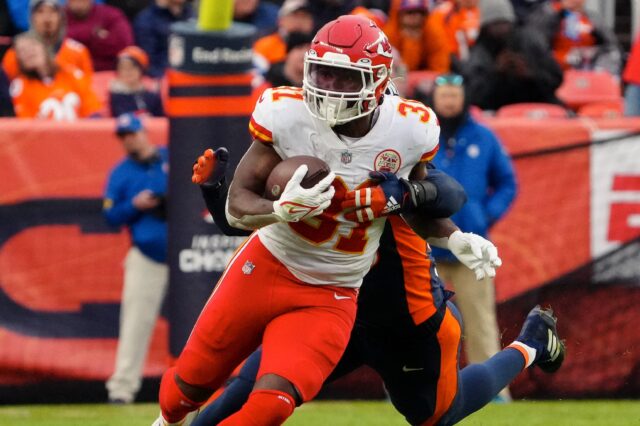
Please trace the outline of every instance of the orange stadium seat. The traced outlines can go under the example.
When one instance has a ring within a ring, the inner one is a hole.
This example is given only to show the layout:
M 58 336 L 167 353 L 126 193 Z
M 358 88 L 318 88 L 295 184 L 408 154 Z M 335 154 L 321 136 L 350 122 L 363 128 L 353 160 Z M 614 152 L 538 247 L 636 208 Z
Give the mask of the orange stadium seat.
M 518 103 L 514 104 L 506 105 L 497 110 L 496 117 L 501 118 L 509 117 L 511 118 L 515 117 L 536 119 L 559 118 L 567 118 L 568 116 L 566 109 L 561 106 L 556 104 L 538 103 Z
M 564 79 L 563 83 L 558 89 L 556 93 L 559 99 L 575 110 L 586 104 L 596 102 L 612 102 L 619 101 L 622 97 L 619 79 L 607 72 L 601 71 L 593 71 L 567 70 L 564 74 Z
M 624 114 L 624 103 L 622 99 L 615 101 L 611 101 L 597 102 L 586 104 L 579 108 L 578 115 L 582 117 L 597 118 L 621 118 Z

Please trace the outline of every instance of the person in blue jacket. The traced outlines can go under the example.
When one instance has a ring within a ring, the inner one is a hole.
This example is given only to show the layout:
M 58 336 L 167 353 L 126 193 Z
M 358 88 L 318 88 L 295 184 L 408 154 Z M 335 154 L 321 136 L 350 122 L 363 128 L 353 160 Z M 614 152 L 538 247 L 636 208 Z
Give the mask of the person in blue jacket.
M 462 75 L 449 74 L 436 77 L 433 93 L 433 108 L 439 118 L 441 127 L 440 140 L 440 149 L 433 162 L 437 168 L 460 182 L 468 196 L 467 203 L 451 218 L 460 228 L 487 238 L 489 229 L 507 212 L 516 195 L 517 189 L 515 173 L 510 158 L 493 132 L 470 117 L 466 101 Z M 465 325 L 464 345 L 469 363 L 482 363 L 501 350 L 496 316 L 495 295 L 493 277 L 486 277 L 481 281 L 476 280 L 473 272 L 460 263 L 450 251 L 433 247 L 433 255 L 437 261 L 439 276 L 456 291 L 455 303 L 461 312 Z M 511 398 L 506 388 L 496 400 L 508 402 Z
M 103 207 L 104 216 L 111 226 L 127 226 L 132 242 L 124 262 L 124 282 L 120 315 L 120 331 L 114 372 L 106 384 L 110 402 L 123 404 L 133 402 L 141 384 L 142 372 L 150 340 L 168 285 L 166 201 L 168 178 L 168 152 L 166 148 L 158 148 L 149 141 L 139 118 L 135 114 L 128 113 L 117 117 L 116 133 L 127 155 L 111 172 L 106 188 Z

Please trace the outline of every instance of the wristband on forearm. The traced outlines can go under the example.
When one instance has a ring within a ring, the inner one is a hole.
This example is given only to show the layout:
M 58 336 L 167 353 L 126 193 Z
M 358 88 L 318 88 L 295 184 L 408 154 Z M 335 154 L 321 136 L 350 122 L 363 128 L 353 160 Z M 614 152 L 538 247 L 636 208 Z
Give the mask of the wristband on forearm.
M 407 192 L 407 194 L 411 203 L 408 210 L 424 210 L 430 208 L 438 196 L 438 188 L 431 182 L 424 180 L 414 180 L 400 179 L 400 181 L 404 186 Z

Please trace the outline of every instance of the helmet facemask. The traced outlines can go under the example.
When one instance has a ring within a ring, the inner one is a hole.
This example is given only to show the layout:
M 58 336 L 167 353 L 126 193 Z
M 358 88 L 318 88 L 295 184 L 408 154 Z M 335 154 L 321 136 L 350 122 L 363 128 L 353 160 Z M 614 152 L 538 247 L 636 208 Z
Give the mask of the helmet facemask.
M 327 52 L 323 58 L 318 57 L 312 49 L 305 56 L 303 86 L 305 104 L 311 115 L 327 122 L 331 127 L 343 124 L 370 114 L 379 104 L 379 96 L 384 90 L 379 87 L 388 81 L 388 71 L 385 65 L 381 65 L 373 67 L 370 60 L 366 58 L 361 59 L 356 63 L 351 62 L 348 56 Z

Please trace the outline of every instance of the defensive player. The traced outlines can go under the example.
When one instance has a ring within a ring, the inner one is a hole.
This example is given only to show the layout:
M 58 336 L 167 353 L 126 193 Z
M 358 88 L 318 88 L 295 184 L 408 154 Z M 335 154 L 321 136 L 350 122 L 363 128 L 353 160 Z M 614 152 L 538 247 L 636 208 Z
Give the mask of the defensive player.
M 421 104 L 392 97 L 382 100 L 390 75 L 392 52 L 386 36 L 374 23 L 359 16 L 343 16 L 320 29 L 305 59 L 305 92 L 295 88 L 268 89 L 257 103 L 249 125 L 255 140 L 239 164 L 229 191 L 226 217 L 232 226 L 245 229 L 258 229 L 234 255 L 196 323 L 188 341 L 176 364 L 163 375 L 159 396 L 162 413 L 156 424 L 182 424 L 187 414 L 196 410 L 226 379 L 234 367 L 262 342 L 262 359 L 255 386 L 243 408 L 219 424 L 226 425 L 276 425 L 285 422 L 297 404 L 314 398 L 344 352 L 355 319 L 357 289 L 373 262 L 387 215 L 410 210 L 420 211 L 427 203 L 438 203 L 439 195 L 423 178 L 427 175 L 424 164 L 437 152 L 439 129 L 433 112 Z M 314 155 L 327 161 L 332 172 L 315 186 L 305 190 L 300 184 L 308 168 L 301 166 L 287 184 L 279 200 L 272 202 L 262 197 L 269 172 L 281 159 L 297 155 Z M 436 313 L 434 302 L 413 312 L 412 321 L 422 322 Z M 441 322 L 454 325 L 453 315 L 444 311 Z M 379 185 L 371 187 L 368 174 L 373 173 Z M 438 295 L 415 294 L 419 298 L 432 299 Z

